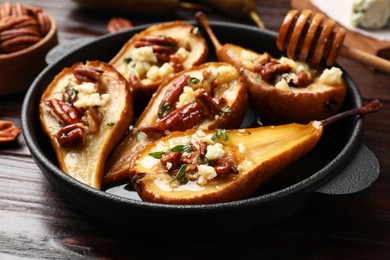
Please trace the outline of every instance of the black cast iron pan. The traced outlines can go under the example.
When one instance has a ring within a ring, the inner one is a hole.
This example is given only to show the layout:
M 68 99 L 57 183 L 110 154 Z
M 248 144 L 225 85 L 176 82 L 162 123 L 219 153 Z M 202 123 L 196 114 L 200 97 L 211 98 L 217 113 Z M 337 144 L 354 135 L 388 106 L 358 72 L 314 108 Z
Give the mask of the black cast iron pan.
M 34 159 L 39 167 L 50 182 L 68 201 L 87 214 L 122 229 L 141 230 L 145 232 L 181 232 L 190 228 L 192 233 L 212 232 L 217 233 L 244 230 L 251 227 L 262 227 L 291 215 L 313 202 L 322 203 L 322 198 L 343 198 L 359 194 L 368 189 L 379 176 L 379 164 L 374 154 L 361 143 L 364 119 L 357 117 L 350 118 L 326 128 L 321 140 L 314 150 L 288 168 L 268 183 L 260 188 L 251 198 L 232 202 L 208 205 L 168 205 L 144 202 L 139 200 L 129 185 L 118 186 L 105 191 L 98 191 L 79 182 L 65 174 L 58 168 L 55 156 L 50 143 L 44 135 L 39 122 L 39 100 L 45 88 L 62 69 L 80 61 L 95 60 L 109 61 L 132 35 L 149 26 L 145 25 L 85 42 L 79 42 L 69 50 L 61 48 L 51 55 L 52 62 L 33 82 L 24 100 L 22 111 L 22 124 L 24 137 Z M 229 23 L 209 22 L 222 43 L 232 43 L 261 52 L 267 51 L 276 56 L 282 55 L 275 47 L 276 33 L 259 29 L 255 27 Z M 359 91 L 349 76 L 344 74 L 348 87 L 346 101 L 342 110 L 358 107 L 362 105 Z M 248 113 L 245 127 L 256 121 L 253 114 Z M 210 60 L 215 60 L 214 50 L 210 46 Z

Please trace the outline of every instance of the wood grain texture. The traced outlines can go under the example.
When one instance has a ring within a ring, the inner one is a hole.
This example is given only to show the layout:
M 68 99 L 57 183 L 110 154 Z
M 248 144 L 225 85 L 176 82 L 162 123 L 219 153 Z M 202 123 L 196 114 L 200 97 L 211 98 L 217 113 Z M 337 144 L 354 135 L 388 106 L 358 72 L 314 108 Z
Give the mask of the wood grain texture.
M 386 59 L 390 59 L 390 41 L 385 41 L 374 39 L 375 38 L 365 36 L 357 32 L 348 29 L 348 33 L 345 39 L 344 43 L 347 45 L 381 57 Z M 318 8 L 309 0 L 291 0 L 291 6 L 296 9 L 301 10 L 305 9 L 309 9 L 315 12 L 319 12 Z
M 354 201 L 321 201 L 307 208 L 290 218 L 274 224 L 266 229 L 256 229 L 226 236 L 208 236 L 185 239 L 159 234 L 151 237 L 115 229 L 87 216 L 65 201 L 47 181 L 31 157 L 22 136 L 13 144 L 0 145 L 0 259 L 148 259 L 153 258 L 166 259 L 170 258 L 191 259 L 209 258 L 242 259 L 388 259 L 390 252 L 390 159 L 389 155 L 390 139 L 390 76 L 372 71 L 353 61 L 345 59 L 337 60 L 352 78 L 360 89 L 365 102 L 378 97 L 384 106 L 381 112 L 368 116 L 365 121 L 363 143 L 374 152 L 380 162 L 381 174 L 378 181 L 367 194 Z M 86 36 L 98 36 L 106 33 L 106 23 L 110 17 L 119 15 L 112 13 L 95 13 L 79 8 L 73 1 L 61 0 L 54 1 L 36 0 L 24 0 L 19 2 L 44 8 L 55 16 L 58 23 L 60 43 Z M 290 0 L 274 1 L 258 1 L 258 10 L 267 28 L 271 30 L 277 30 L 290 7 Z M 9 97 L 0 97 L 0 119 L 12 120 L 20 126 L 20 112 L 24 94 Z M 252 24 L 251 19 L 236 19 L 216 12 L 208 14 L 210 19 L 231 21 Z M 193 11 L 179 10 L 174 16 L 165 18 L 193 19 Z M 158 20 L 150 17 L 146 19 L 127 17 L 137 25 Z

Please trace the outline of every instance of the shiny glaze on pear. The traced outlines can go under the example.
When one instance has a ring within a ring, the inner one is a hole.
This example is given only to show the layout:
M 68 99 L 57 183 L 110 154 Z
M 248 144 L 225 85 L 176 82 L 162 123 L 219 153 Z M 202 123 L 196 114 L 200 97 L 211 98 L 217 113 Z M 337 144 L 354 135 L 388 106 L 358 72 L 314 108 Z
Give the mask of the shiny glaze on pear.
M 260 127 L 248 129 L 227 130 L 228 140 L 222 139 L 214 141 L 222 144 L 226 153 L 233 158 L 238 172 L 218 176 L 203 185 L 199 185 L 196 181 L 189 181 L 173 188 L 171 183 L 173 178 L 159 160 L 151 157 L 154 152 L 179 145 L 187 144 L 194 141 L 208 139 L 214 134 L 216 130 L 206 130 L 201 132 L 193 129 L 183 132 L 175 132 L 152 143 L 147 144 L 144 149 L 140 152 L 134 165 L 135 173 L 132 182 L 140 197 L 146 201 L 171 204 L 204 204 L 225 202 L 249 198 L 257 188 L 276 174 L 311 150 L 317 143 L 322 134 L 322 126 L 316 122 L 312 122 L 306 125 L 294 124 Z
M 133 117 L 133 103 L 128 84 L 121 74 L 108 64 L 98 61 L 89 61 L 85 64 L 77 63 L 70 68 L 64 68 L 52 81 L 42 95 L 40 103 L 40 119 L 43 130 L 50 140 L 56 154 L 61 170 L 83 183 L 100 190 L 105 161 L 110 153 L 128 129 Z M 74 108 L 75 101 L 80 100 L 80 95 L 69 83 L 93 86 L 98 89 L 95 95 L 106 96 L 108 100 L 103 107 L 96 106 L 90 107 Z M 67 121 L 66 113 L 77 119 L 72 123 Z M 55 111 L 52 105 L 60 104 Z M 71 131 L 63 131 L 69 127 Z M 81 133 L 78 137 L 76 133 Z
M 157 36 L 168 37 L 172 38 L 177 44 L 176 49 L 183 48 L 189 52 L 188 56 L 182 63 L 182 69 L 176 69 L 170 77 L 181 70 L 190 68 L 193 66 L 198 65 L 206 61 L 208 53 L 208 46 L 205 40 L 199 31 L 192 25 L 184 21 L 174 21 L 154 25 L 134 35 L 121 49 L 109 63 L 119 70 L 130 83 L 134 98 L 137 100 L 148 101 L 158 87 L 166 77 L 155 81 L 150 80 L 146 77 L 141 78 L 140 84 L 135 84 L 131 78 L 131 72 L 123 72 L 123 68 L 127 62 L 127 59 L 132 58 L 132 54 L 135 49 L 138 48 L 137 45 L 143 37 Z M 164 54 L 163 50 L 156 50 L 156 53 Z M 172 47 L 167 45 L 168 49 Z
M 161 119 L 157 116 L 161 103 L 169 89 L 171 89 L 175 82 L 184 76 L 196 77 L 202 80 L 204 71 L 209 71 L 216 75 L 218 74 L 218 70 L 222 67 L 231 69 L 234 73 L 228 74 L 235 77 L 227 84 L 217 84 L 214 89 L 213 99 L 225 99 L 230 111 L 210 119 L 206 119 L 188 128 L 216 129 L 217 128 L 238 128 L 246 114 L 247 106 L 247 97 L 246 88 L 239 79 L 238 73 L 234 67 L 229 64 L 220 62 L 210 62 L 188 69 L 177 74 L 170 80 L 163 83 L 154 95 L 145 109 L 136 122 L 132 130 L 123 140 L 114 151 L 107 163 L 103 181 L 105 185 L 110 186 L 129 180 L 129 177 L 132 173 L 132 166 L 134 157 L 142 147 L 146 144 L 155 140 L 162 136 L 161 134 L 156 136 L 150 135 L 145 135 L 140 129 L 146 126 L 156 125 Z M 184 122 L 177 121 L 177 125 L 181 127 L 180 131 L 186 130 Z
M 268 61 L 274 62 L 278 60 L 266 53 L 260 54 L 256 52 L 231 43 L 221 44 L 209 25 L 204 13 L 200 12 L 195 15 L 198 21 L 206 31 L 215 47 L 216 54 L 219 60 L 229 63 L 236 67 L 241 73 L 243 80 L 247 87 L 251 105 L 254 110 L 262 119 L 271 124 L 280 124 L 296 122 L 299 123 L 306 123 L 312 120 L 318 120 L 326 118 L 339 112 L 346 96 L 346 86 L 344 80 L 337 84 L 330 85 L 319 81 L 319 78 L 324 69 L 323 67 L 310 68 L 314 75 L 311 81 L 298 87 L 293 86 L 284 91 L 277 88 L 273 81 L 267 81 L 262 78 L 261 71 Z M 281 77 L 283 73 L 275 73 L 274 78 Z

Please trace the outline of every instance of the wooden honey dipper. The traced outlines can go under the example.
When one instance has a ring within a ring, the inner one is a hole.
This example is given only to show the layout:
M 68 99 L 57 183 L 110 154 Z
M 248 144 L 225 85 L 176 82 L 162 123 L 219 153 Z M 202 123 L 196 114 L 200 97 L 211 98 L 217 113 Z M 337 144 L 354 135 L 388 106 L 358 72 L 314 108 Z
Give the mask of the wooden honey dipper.
M 290 10 L 287 14 L 280 28 L 277 40 L 277 47 L 281 50 L 286 50 L 289 58 L 295 59 L 315 65 L 323 62 L 328 66 L 332 66 L 335 62 L 338 55 L 352 59 L 366 65 L 390 74 L 390 61 L 381 58 L 363 51 L 353 48 L 343 44 L 344 39 L 347 31 L 342 27 L 337 25 L 335 21 L 331 19 L 325 19 L 324 15 L 320 13 L 313 14 L 311 10 L 304 10 L 301 12 L 297 10 Z

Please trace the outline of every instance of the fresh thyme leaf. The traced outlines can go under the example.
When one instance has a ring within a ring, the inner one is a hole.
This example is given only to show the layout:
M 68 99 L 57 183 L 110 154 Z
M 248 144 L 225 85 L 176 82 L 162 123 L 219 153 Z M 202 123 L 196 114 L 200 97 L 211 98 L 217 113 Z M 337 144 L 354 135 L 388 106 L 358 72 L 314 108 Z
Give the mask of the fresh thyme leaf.
M 180 168 L 175 177 L 171 180 L 170 184 L 171 184 L 176 180 L 180 179 L 180 183 L 183 183 L 184 181 L 185 172 L 187 168 L 187 164 L 182 164 Z
M 69 86 L 71 85 L 69 83 L 64 89 L 63 95 L 64 97 L 65 102 L 69 104 L 70 105 L 72 105 L 72 101 L 74 101 L 75 100 L 77 95 L 79 92 L 75 89 Z
M 129 64 L 133 59 L 130 57 L 126 57 L 128 58 L 124 58 L 123 61 L 124 62 L 127 64 Z
M 211 139 L 214 140 L 218 140 L 222 138 L 223 137 L 225 142 L 226 141 L 228 140 L 228 133 L 226 129 L 217 129 L 215 133 L 212 135 Z
M 154 152 L 147 154 L 150 156 L 151 156 L 156 159 L 161 159 L 163 155 L 165 152 L 163 151 L 156 151 L 158 152 Z
M 231 111 L 230 106 L 229 105 L 225 106 L 223 109 L 222 107 L 221 114 L 224 113 L 230 113 Z
M 116 122 L 115 121 L 112 121 L 105 124 L 108 126 L 114 126 Z
M 162 117 L 160 116 L 164 115 L 165 112 L 171 109 L 171 106 L 168 104 L 164 102 L 161 106 L 158 112 L 159 117 Z
M 170 149 L 170 151 L 175 152 L 180 152 L 182 153 L 187 152 L 191 152 L 192 150 L 192 148 L 188 145 L 178 145 Z
M 197 85 L 201 82 L 200 81 L 198 78 L 194 77 L 190 77 L 187 82 L 190 87 L 191 85 L 191 87 L 195 85 Z

